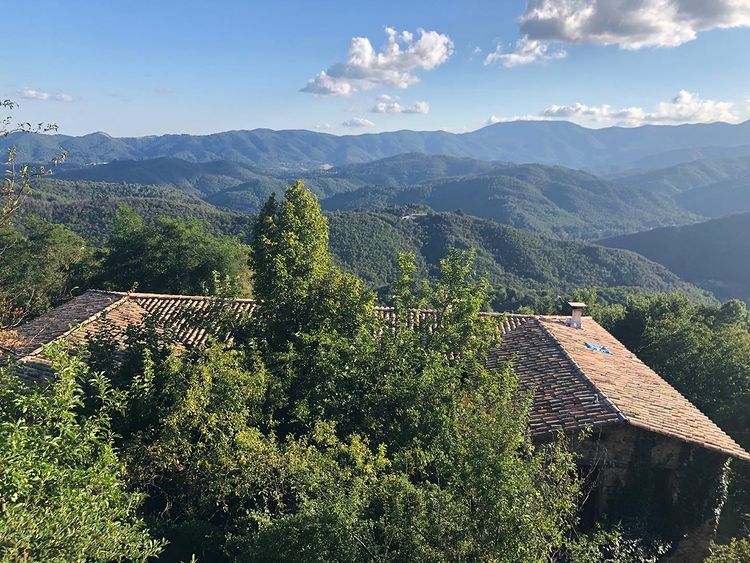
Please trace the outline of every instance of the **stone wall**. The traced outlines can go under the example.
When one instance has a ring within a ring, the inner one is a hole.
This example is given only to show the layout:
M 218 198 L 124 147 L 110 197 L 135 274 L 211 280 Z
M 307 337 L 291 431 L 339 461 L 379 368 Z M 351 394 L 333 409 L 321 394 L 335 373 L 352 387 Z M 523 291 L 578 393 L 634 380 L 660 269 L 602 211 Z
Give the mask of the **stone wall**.
M 708 554 L 709 547 L 714 537 L 725 492 L 726 456 L 661 435 L 625 424 L 596 431 L 577 446 L 581 468 L 592 489 L 583 511 L 583 520 L 621 522 L 636 533 L 672 545 L 661 561 L 690 563 L 702 561 Z

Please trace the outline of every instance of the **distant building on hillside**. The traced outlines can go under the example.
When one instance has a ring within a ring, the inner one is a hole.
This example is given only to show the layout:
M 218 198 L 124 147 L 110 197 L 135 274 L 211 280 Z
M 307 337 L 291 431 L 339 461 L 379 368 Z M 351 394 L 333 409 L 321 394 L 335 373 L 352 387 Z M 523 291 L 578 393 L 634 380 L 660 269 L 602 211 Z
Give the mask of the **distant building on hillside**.
M 489 353 L 488 368 L 499 368 L 511 361 L 523 388 L 534 394 L 530 417 L 530 430 L 536 442 L 545 442 L 561 432 L 571 435 L 589 432 L 586 438 L 577 442 L 580 469 L 590 486 L 590 493 L 580 512 L 583 528 L 604 517 L 617 522 L 622 517 L 635 519 L 645 528 L 641 532 L 669 539 L 673 546 L 663 561 L 702 561 L 715 534 L 722 500 L 722 478 L 729 458 L 750 461 L 750 455 L 700 411 L 591 318 L 582 316 L 584 304 L 574 304 L 571 317 L 497 315 L 504 338 L 500 346 Z M 74 346 L 106 328 L 117 343 L 123 339 L 126 326 L 143 323 L 148 317 L 186 347 L 201 345 L 205 340 L 213 309 L 209 298 L 137 293 L 130 294 L 92 290 L 13 330 L 0 331 L 0 350 L 6 359 L 16 363 L 18 376 L 32 383 L 52 376 L 49 361 L 43 356 L 44 346 L 62 339 Z M 238 299 L 231 304 L 235 311 L 253 314 L 254 301 Z M 379 308 L 386 318 L 395 314 L 391 308 Z M 435 314 L 425 311 L 422 316 Z

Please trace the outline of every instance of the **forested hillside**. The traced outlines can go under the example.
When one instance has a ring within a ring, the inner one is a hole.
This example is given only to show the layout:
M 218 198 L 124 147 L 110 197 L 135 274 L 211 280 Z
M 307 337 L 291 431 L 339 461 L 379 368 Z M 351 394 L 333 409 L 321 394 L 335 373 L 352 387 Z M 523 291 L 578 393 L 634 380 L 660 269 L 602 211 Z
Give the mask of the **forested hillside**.
M 340 263 L 364 279 L 371 287 L 381 288 L 394 281 L 398 252 L 415 252 L 423 273 L 435 276 L 439 259 L 452 247 L 477 248 L 477 266 L 490 274 L 495 309 L 503 309 L 532 304 L 578 287 L 612 288 L 603 294 L 620 298 L 626 293 L 680 289 L 697 299 L 705 298 L 695 288 L 681 281 L 669 271 L 630 252 L 607 249 L 589 244 L 545 238 L 526 231 L 457 213 L 432 213 L 395 209 L 388 212 L 337 212 L 329 214 L 332 251 Z M 96 247 L 108 247 L 118 208 L 125 205 L 151 225 L 160 217 L 179 218 L 191 217 L 207 223 L 214 232 L 234 236 L 245 242 L 249 241 L 253 216 L 220 209 L 181 191 L 163 187 L 47 179 L 43 181 L 26 201 L 21 217 L 34 216 L 66 226 Z
M 208 196 L 229 187 L 254 180 L 272 181 L 270 176 L 248 165 L 230 161 L 192 162 L 171 156 L 144 160 L 118 160 L 105 164 L 94 165 L 75 169 L 68 168 L 57 173 L 56 177 L 63 179 L 86 180 L 99 182 L 170 186 L 198 196 Z M 279 181 L 273 186 L 277 189 L 282 189 L 284 184 Z
M 413 213 L 393 211 L 388 213 L 362 212 L 330 213 L 331 250 L 340 263 L 375 287 L 387 286 L 396 278 L 398 252 L 411 252 L 416 254 L 421 272 L 430 276 L 436 275 L 440 260 L 450 248 L 476 249 L 476 270 L 488 274 L 493 296 L 493 306 L 499 310 L 511 310 L 523 305 L 540 306 L 546 300 L 582 287 L 598 287 L 602 297 L 620 301 L 629 293 L 679 290 L 698 300 L 707 300 L 704 295 L 661 266 L 631 252 L 611 249 L 591 244 L 553 240 L 490 221 L 453 213 Z
M 693 225 L 660 229 L 602 240 L 602 244 L 612 247 L 629 249 L 639 253 L 665 266 L 680 277 L 712 292 L 720 299 L 738 298 L 750 302 L 750 245 L 747 240 L 750 229 L 750 212 L 725 217 Z
M 669 167 L 625 176 L 614 179 L 615 182 L 629 188 L 670 195 L 677 205 L 690 212 L 709 218 L 714 218 L 733 213 L 750 211 L 750 154 L 733 158 L 717 159 L 702 159 Z
M 25 201 L 20 213 L 22 217 L 33 215 L 50 222 L 65 225 L 94 245 L 103 245 L 109 237 L 116 211 L 122 205 L 126 205 L 150 221 L 160 216 L 173 217 L 193 217 L 211 224 L 220 232 L 246 237 L 249 230 L 250 217 L 234 212 L 219 209 L 193 196 L 172 188 L 121 183 L 114 184 L 97 182 L 44 179 L 38 183 Z
M 442 179 L 409 189 L 401 187 L 366 187 L 353 192 L 340 194 L 324 199 L 322 203 L 327 210 L 378 209 L 396 205 L 422 205 L 438 211 L 461 210 L 470 214 L 544 234 L 566 238 L 581 239 L 599 238 L 607 233 L 628 233 L 650 227 L 686 223 L 695 220 L 694 215 L 678 207 L 670 198 L 657 193 L 636 189 L 628 190 L 586 173 L 561 167 L 534 165 L 498 165 L 483 175 L 463 177 L 447 181 Z
M 551 236 L 575 239 L 592 239 L 662 226 L 687 223 L 697 220 L 697 216 L 681 208 L 668 196 L 642 189 L 625 189 L 611 182 L 583 172 L 558 166 L 521 165 L 442 156 L 433 156 L 411 153 L 364 164 L 355 164 L 300 173 L 328 210 L 379 209 L 396 205 L 423 205 L 439 211 L 463 210 L 468 213 Z M 263 171 L 231 162 L 191 163 L 170 157 L 143 161 L 115 161 L 108 164 L 65 170 L 58 174 L 59 178 L 94 180 L 167 186 L 201 198 L 216 206 L 243 212 L 256 212 L 271 193 L 281 193 L 284 187 L 296 179 L 290 172 Z

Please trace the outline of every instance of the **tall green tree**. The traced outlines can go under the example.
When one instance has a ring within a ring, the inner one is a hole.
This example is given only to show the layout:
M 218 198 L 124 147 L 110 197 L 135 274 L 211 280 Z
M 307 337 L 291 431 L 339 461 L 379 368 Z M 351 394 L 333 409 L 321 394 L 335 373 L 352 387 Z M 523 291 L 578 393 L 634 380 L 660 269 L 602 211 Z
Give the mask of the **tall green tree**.
M 184 294 L 204 294 L 216 289 L 217 280 L 226 286 L 232 287 L 235 295 L 247 295 L 250 291 L 248 260 L 248 247 L 232 237 L 211 233 L 204 224 L 192 218 L 182 219 L 158 218 L 154 224 L 146 224 L 140 216 L 124 206 L 118 210 L 109 244 L 109 251 L 103 261 L 100 273 L 94 282 L 101 287 L 125 291 L 136 288 L 140 291 L 150 292 Z
M 87 285 L 95 265 L 92 249 L 88 249 L 83 239 L 65 227 L 29 217 L 19 228 L 9 224 L 0 228 L 0 302 L 0 326 L 10 326 L 42 313 L 70 297 L 74 291 Z

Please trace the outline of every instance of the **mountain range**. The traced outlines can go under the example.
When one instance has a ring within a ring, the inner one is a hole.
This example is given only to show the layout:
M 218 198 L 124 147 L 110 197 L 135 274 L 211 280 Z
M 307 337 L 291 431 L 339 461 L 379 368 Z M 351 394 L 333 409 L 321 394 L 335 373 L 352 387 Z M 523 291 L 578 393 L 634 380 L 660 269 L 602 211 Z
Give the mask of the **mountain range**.
M 739 298 L 750 302 L 750 245 L 747 238 L 750 233 L 750 213 L 740 213 L 692 225 L 658 229 L 629 235 L 606 239 L 600 242 L 607 246 L 631 250 L 665 266 L 680 277 L 712 292 L 720 299 Z
M 410 152 L 465 157 L 493 161 L 556 164 L 598 172 L 616 172 L 635 167 L 644 168 L 644 162 L 673 164 L 687 160 L 698 151 L 709 152 L 715 157 L 724 150 L 734 156 L 739 147 L 750 146 L 750 121 L 738 124 L 719 123 L 670 126 L 649 125 L 633 128 L 613 127 L 593 129 L 562 121 L 515 121 L 494 124 L 466 133 L 452 133 L 445 131 L 403 131 L 341 136 L 303 130 L 280 130 L 261 129 L 230 131 L 206 135 L 173 134 L 156 136 L 118 138 L 99 132 L 78 137 L 24 133 L 15 133 L 0 140 L 0 149 L 17 146 L 19 161 L 47 162 L 62 149 L 67 150 L 71 162 L 83 165 L 122 160 L 139 160 L 162 157 L 173 157 L 196 162 L 226 160 L 274 169 L 296 169 L 370 161 Z
M 1 141 L 18 145 L 19 157 L 41 162 L 66 142 L 72 157 L 33 192 L 26 211 L 66 224 L 96 244 L 105 244 L 116 206 L 125 203 L 147 217 L 192 215 L 212 223 L 217 230 L 247 238 L 251 216 L 269 196 L 301 177 L 317 194 L 331 221 L 332 245 L 338 260 L 377 287 L 392 281 L 395 255 L 402 249 L 416 253 L 426 273 L 435 270 L 438 254 L 452 245 L 477 247 L 480 266 L 490 273 L 495 288 L 512 288 L 513 296 L 495 296 L 498 304 L 524 303 L 523 295 L 565 291 L 577 285 L 611 286 L 652 290 L 680 288 L 699 295 L 686 281 L 710 291 L 722 299 L 737 297 L 750 301 L 750 277 L 741 264 L 748 262 L 743 245 L 750 231 L 750 122 L 737 125 L 720 124 L 592 130 L 561 122 L 519 122 L 494 125 L 466 134 L 406 131 L 384 134 L 341 137 L 304 131 L 237 131 L 205 136 L 166 136 L 119 140 L 100 133 L 79 138 L 20 134 Z M 409 146 L 414 149 L 372 160 L 391 151 L 402 151 Z M 587 166 L 587 172 L 557 162 Z

